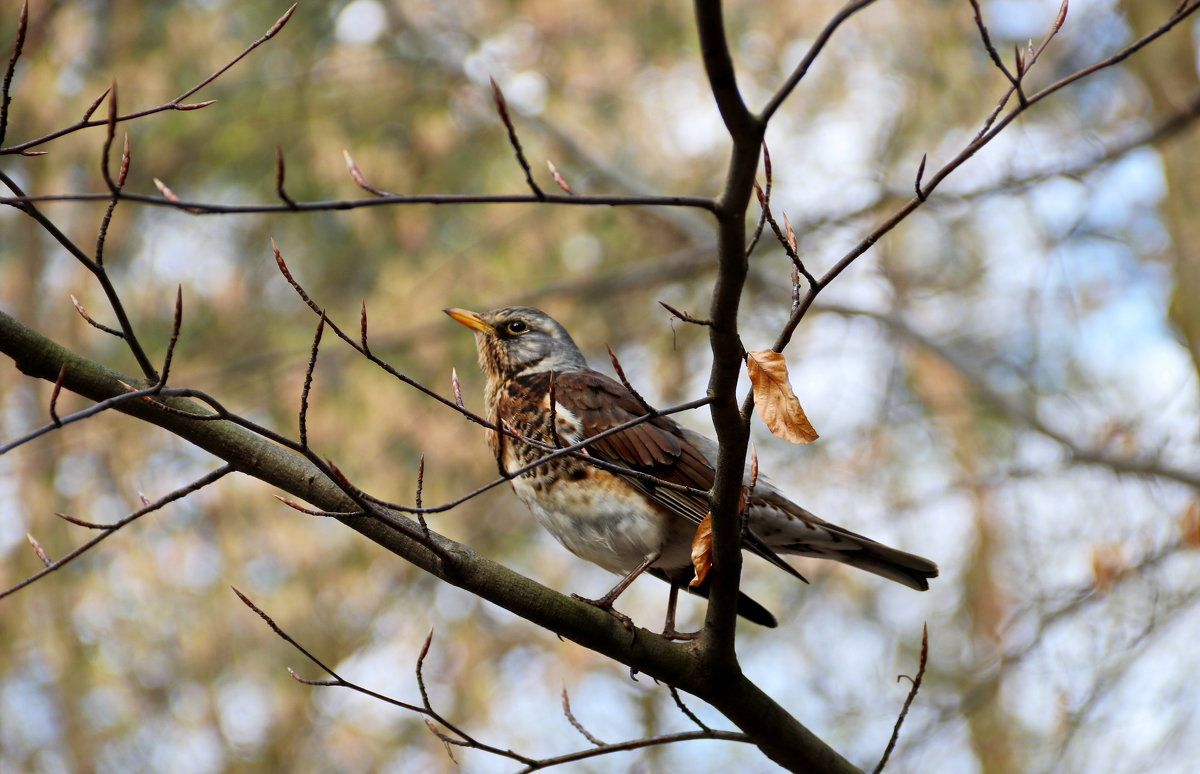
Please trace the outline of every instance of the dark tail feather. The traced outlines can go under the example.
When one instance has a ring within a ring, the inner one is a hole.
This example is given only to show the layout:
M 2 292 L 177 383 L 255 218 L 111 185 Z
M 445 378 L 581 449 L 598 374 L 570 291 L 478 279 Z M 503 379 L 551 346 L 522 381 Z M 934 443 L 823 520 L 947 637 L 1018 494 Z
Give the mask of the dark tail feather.
M 749 621 L 770 628 L 775 628 L 779 625 L 773 614 L 760 604 L 745 594 L 739 591 L 737 614 Z M 687 585 L 694 576 L 690 568 L 685 568 L 670 575 L 660 568 L 651 568 L 646 572 L 660 579 L 686 589 L 692 594 L 708 599 L 710 583 L 707 579 L 694 588 Z
M 929 579 L 937 577 L 939 573 L 937 565 L 928 559 L 880 544 L 872 541 L 860 544 L 860 550 L 844 552 L 836 558 L 841 562 L 883 577 L 917 590 L 924 591 L 929 589 Z
M 834 560 L 858 568 L 920 591 L 929 590 L 929 579 L 938 577 L 938 566 L 931 560 L 893 548 L 831 524 L 824 525 L 840 538 L 836 543 L 818 546 L 811 544 L 798 544 L 790 546 L 776 546 L 777 550 L 797 555 Z

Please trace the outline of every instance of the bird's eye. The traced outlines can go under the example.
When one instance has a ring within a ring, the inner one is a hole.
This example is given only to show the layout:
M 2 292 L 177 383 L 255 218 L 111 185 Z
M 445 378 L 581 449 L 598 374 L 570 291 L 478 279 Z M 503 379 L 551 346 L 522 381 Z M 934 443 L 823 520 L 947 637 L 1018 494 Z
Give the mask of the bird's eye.
M 510 334 L 520 334 L 528 331 L 529 327 L 523 320 L 512 320 L 506 324 L 505 329 Z

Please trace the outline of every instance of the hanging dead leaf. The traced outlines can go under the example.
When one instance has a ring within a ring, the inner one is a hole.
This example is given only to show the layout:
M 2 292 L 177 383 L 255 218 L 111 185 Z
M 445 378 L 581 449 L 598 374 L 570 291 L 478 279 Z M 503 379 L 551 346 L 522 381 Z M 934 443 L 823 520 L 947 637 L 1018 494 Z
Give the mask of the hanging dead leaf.
M 810 443 L 819 437 L 809 421 L 790 385 L 786 361 L 782 354 L 769 350 L 759 350 L 746 353 L 747 369 L 752 386 L 756 409 L 760 418 L 772 433 L 791 442 L 801 444 Z
M 691 556 L 696 577 L 688 584 L 693 587 L 702 583 L 712 565 L 712 543 L 711 514 L 707 514 L 698 526 L 692 543 Z
M 1194 548 L 1200 548 L 1200 499 L 1191 503 L 1185 511 L 1180 522 L 1181 538 L 1184 545 Z

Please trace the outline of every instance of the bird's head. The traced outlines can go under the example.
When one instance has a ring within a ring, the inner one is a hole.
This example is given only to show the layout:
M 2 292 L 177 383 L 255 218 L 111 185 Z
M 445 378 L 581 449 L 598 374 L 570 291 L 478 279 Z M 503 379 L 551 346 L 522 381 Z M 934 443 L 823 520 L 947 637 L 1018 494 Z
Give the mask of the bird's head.
M 529 374 L 551 371 L 562 373 L 587 369 L 586 360 L 568 333 L 560 324 L 538 309 L 517 306 L 504 308 L 481 314 L 463 309 L 453 308 L 443 310 L 450 318 L 474 330 L 481 369 L 489 379 L 506 379 Z

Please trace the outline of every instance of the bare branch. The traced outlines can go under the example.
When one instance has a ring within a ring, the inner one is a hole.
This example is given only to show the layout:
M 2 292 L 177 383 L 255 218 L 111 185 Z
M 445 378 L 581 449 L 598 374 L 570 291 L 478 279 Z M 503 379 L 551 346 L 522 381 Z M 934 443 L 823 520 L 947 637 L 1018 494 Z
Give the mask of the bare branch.
M 873 770 L 872 774 L 880 774 L 888 761 L 898 740 L 901 727 L 918 692 L 925 673 L 928 655 L 928 634 L 927 625 L 923 625 L 923 631 L 918 670 L 915 678 L 910 678 L 912 684 L 882 757 Z M 898 680 L 905 676 L 901 675 Z
M 674 316 L 682 321 L 702 326 L 711 326 L 712 322 L 709 320 L 696 318 L 687 313 L 680 310 L 660 300 L 658 303 Z
M 212 104 L 215 100 L 186 104 L 183 100 L 210 84 L 254 50 L 278 33 L 294 13 L 296 7 L 294 4 L 265 34 L 212 74 L 174 99 L 156 106 L 124 115 L 115 115 L 111 122 L 118 123 L 170 110 L 193 110 Z M 82 121 L 20 144 L 6 147 L 0 147 L 0 155 L 22 153 L 29 149 L 80 130 L 109 123 L 109 121 L 92 121 L 90 117 L 103 98 L 103 94 L 85 113 Z
M 98 535 L 57 560 L 47 564 L 45 568 L 0 592 L 0 599 L 9 596 L 68 564 L 72 561 L 90 550 L 102 541 L 125 526 L 147 514 L 160 509 L 170 503 L 213 483 L 233 471 L 233 465 L 226 464 L 185 486 L 176 489 L 159 499 L 137 510 L 116 522 L 106 525 L 98 525 L 78 520 L 59 514 L 64 519 L 89 528 L 102 530 Z
M 872 4 L 876 0 L 852 0 L 836 13 L 817 36 L 801 61 L 785 82 L 771 98 L 759 115 L 764 122 L 769 120 L 805 76 L 813 63 L 838 27 L 855 13 Z
M 653 413 L 655 410 L 630 383 L 615 353 L 610 346 L 606 344 L 606 348 L 615 372 L 622 384 L 633 396 L 644 410 L 649 413 Z
M 527 160 L 509 113 L 506 101 L 501 90 L 493 78 L 489 78 L 492 87 L 493 99 L 500 117 L 506 129 L 509 141 L 513 148 L 517 159 L 525 175 L 527 184 L 535 196 L 540 200 L 545 200 L 545 194 L 533 179 L 531 168 Z M 564 188 L 565 184 L 559 184 L 570 194 L 569 186 Z
M 27 31 L 28 13 L 28 1 L 24 0 L 20 11 L 12 54 L 7 65 L 0 90 L 0 145 L 2 145 L 7 132 L 9 109 L 11 101 L 11 84 L 14 76 L 17 63 L 22 53 Z
M 298 420 L 299 434 L 299 441 L 302 446 L 308 447 L 307 419 L 310 392 L 321 340 L 326 322 L 326 314 L 322 311 L 314 336 L 303 382 Z
M 562 710 L 565 716 L 572 726 L 589 742 L 597 747 L 603 747 L 606 743 L 602 741 L 590 733 L 577 719 L 572 711 L 567 690 L 564 686 L 561 693 Z

